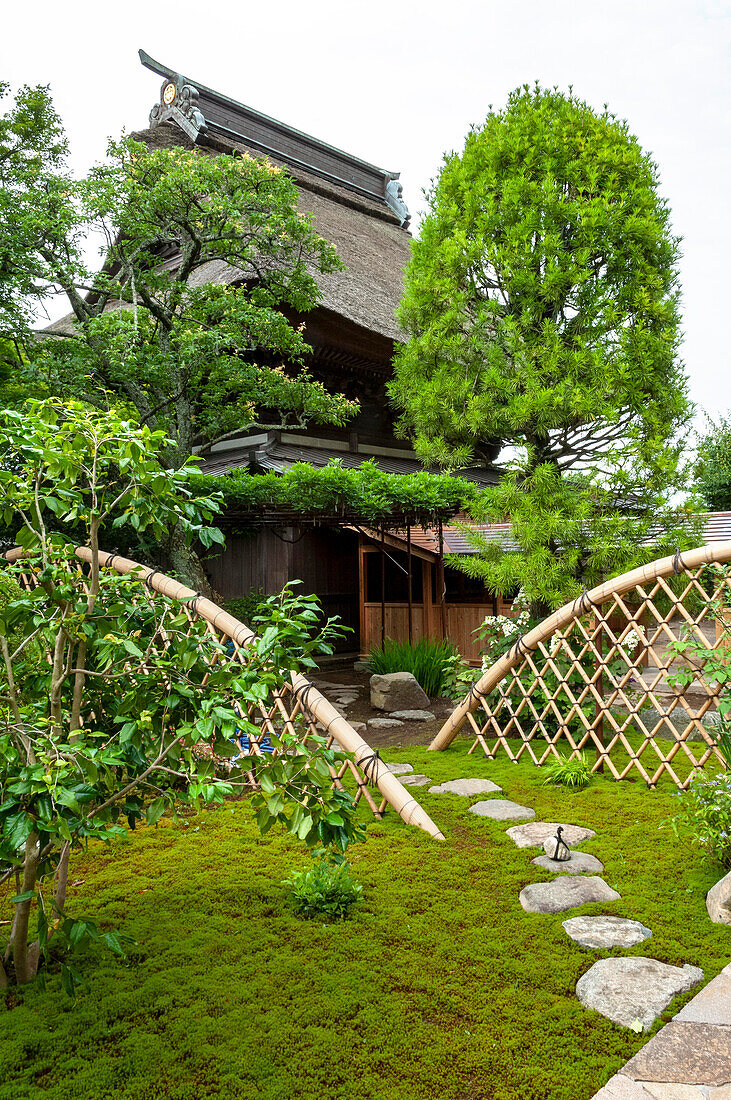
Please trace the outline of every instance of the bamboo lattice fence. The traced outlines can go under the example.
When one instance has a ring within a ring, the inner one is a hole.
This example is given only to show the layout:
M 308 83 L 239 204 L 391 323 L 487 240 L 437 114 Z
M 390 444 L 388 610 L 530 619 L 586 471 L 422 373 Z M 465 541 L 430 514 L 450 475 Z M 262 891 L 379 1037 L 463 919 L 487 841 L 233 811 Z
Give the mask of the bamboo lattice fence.
M 731 648 L 731 568 L 722 567 L 731 560 L 731 540 L 663 558 L 606 582 L 561 608 L 521 638 L 482 675 L 433 740 L 429 749 L 445 749 L 464 728 L 475 737 L 469 752 L 480 746 L 491 759 L 503 750 L 514 762 L 526 756 L 538 766 L 566 754 L 575 758 L 587 749 L 595 754 L 592 771 L 606 771 L 619 781 L 638 773 L 652 788 L 665 773 L 681 790 L 688 787 L 693 770 L 713 760 L 724 763 L 710 726 L 721 686 L 704 681 L 702 664 L 693 668 L 693 682 L 685 688 L 674 687 L 669 679 L 679 666 L 678 654 L 668 647 L 683 634 L 709 646 Z
M 436 839 L 444 839 L 442 833 L 414 797 L 388 769 L 386 765 L 347 721 L 303 674 L 292 673 L 268 699 L 255 705 L 238 706 L 241 717 L 258 726 L 261 736 L 249 738 L 249 755 L 253 758 L 249 776 L 252 786 L 256 786 L 255 758 L 262 755 L 262 744 L 265 738 L 277 735 L 282 728 L 292 732 L 303 742 L 316 733 L 327 738 L 328 746 L 334 745 L 351 756 L 336 770 L 330 769 L 338 787 L 353 786 L 356 804 L 363 798 L 377 819 L 382 818 L 387 806 L 391 806 L 407 824 L 418 826 Z M 258 637 L 251 629 L 211 601 L 170 577 L 119 555 L 100 552 L 100 566 L 121 575 L 131 575 L 140 580 L 140 599 L 162 599 L 167 606 L 164 612 L 172 617 L 183 612 L 192 625 L 195 619 L 202 620 L 211 635 L 230 646 L 230 660 L 243 660 L 246 648 Z M 80 546 L 75 552 L 80 562 L 89 565 L 92 551 Z M 17 561 L 25 552 L 16 547 L 4 556 L 10 561 Z M 27 573 L 22 580 L 29 587 L 35 583 L 33 576 Z M 160 645 L 165 645 L 164 618 L 160 631 Z M 381 796 L 375 799 L 369 785 Z

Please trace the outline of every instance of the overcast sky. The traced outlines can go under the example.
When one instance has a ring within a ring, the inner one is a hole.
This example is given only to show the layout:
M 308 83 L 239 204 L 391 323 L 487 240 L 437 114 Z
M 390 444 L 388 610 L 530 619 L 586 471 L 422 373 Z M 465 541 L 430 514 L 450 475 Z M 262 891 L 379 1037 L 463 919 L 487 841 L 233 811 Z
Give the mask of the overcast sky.
M 685 341 L 683 353 L 695 402 L 714 416 L 731 408 L 729 265 L 731 239 L 731 0 L 572 0 L 455 0 L 432 2 L 302 0 L 209 0 L 165 2 L 78 0 L 69 5 L 39 0 L 3 5 L 0 76 L 14 85 L 48 83 L 70 136 L 74 167 L 79 173 L 103 156 L 107 137 L 145 127 L 149 111 L 159 96 L 160 78 L 141 67 L 136 53 L 139 46 L 169 67 L 384 168 L 401 171 L 405 198 L 413 212 L 423 208 L 422 189 L 438 171 L 443 151 L 461 148 L 468 127 L 483 120 L 491 104 L 502 107 L 511 88 L 526 82 L 569 87 L 599 109 L 605 103 L 629 125 L 659 165 L 662 189 L 672 208 L 674 231 L 683 238 L 682 280 Z

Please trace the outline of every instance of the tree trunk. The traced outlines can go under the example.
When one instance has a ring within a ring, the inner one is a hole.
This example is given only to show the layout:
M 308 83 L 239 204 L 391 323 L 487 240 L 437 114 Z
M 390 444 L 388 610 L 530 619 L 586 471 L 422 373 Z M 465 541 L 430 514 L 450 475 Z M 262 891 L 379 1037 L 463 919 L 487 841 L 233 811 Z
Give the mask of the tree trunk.
M 213 593 L 212 588 L 205 573 L 202 562 L 193 548 L 186 546 L 181 527 L 177 525 L 170 533 L 167 543 L 161 545 L 164 561 L 160 563 L 162 567 L 169 571 L 176 577 L 202 595 L 210 598 Z
M 28 928 L 33 899 L 17 903 L 13 934 L 13 960 L 17 984 L 23 984 L 36 976 L 38 964 L 38 953 L 28 950 Z M 37 878 L 39 855 L 39 837 L 33 831 L 28 837 L 25 844 L 25 854 L 21 892 L 25 893 L 35 889 Z

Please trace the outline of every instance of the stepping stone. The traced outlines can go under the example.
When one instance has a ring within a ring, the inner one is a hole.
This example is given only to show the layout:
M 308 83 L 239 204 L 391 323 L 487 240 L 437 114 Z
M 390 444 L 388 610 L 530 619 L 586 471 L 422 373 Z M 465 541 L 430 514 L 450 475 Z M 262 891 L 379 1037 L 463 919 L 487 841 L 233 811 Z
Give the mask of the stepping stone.
M 529 808 L 505 799 L 491 799 L 478 802 L 468 808 L 470 813 L 500 821 L 513 820 L 523 820 L 535 816 L 535 811 Z
M 620 899 L 621 895 L 610 887 L 603 879 L 593 876 L 582 878 L 570 876 L 560 876 L 552 881 L 529 884 L 520 893 L 519 900 L 524 910 L 534 913 L 557 913 L 591 903 L 612 901 Z
M 675 1022 L 688 1022 L 712 1025 L 731 1025 L 731 964 L 728 964 L 720 973 L 697 994 L 675 1017 Z M 731 1074 L 728 1081 L 731 1082 Z M 731 1087 L 729 1091 L 731 1096 Z
M 502 788 L 489 780 L 478 778 L 462 778 L 449 781 L 430 788 L 428 793 L 452 793 L 460 795 L 469 796 L 480 794 L 501 792 Z
M 531 860 L 533 864 L 551 872 L 570 875 L 589 874 L 600 875 L 604 869 L 603 863 L 594 856 L 588 853 L 574 851 L 568 860 L 556 861 L 544 854 Z
M 615 1023 L 638 1030 L 649 1030 L 658 1016 L 663 1012 L 677 995 L 688 991 L 703 979 L 703 970 L 687 964 L 680 968 L 653 959 L 638 956 L 626 958 L 611 958 L 598 960 L 579 980 L 576 987 L 577 996 L 584 1006 L 597 1011 Z M 643 1078 L 644 1074 L 632 1072 L 632 1076 Z M 633 1065 L 631 1061 L 625 1069 Z
M 651 930 L 637 921 L 610 915 L 578 916 L 562 922 L 563 928 L 572 939 L 581 946 L 592 949 L 628 948 L 637 945 L 652 935 Z
M 354 704 L 358 699 L 358 695 L 345 695 L 336 697 L 335 701 L 340 705 L 345 707 Z
M 415 774 L 404 775 L 401 779 L 402 785 L 420 787 L 433 782 L 432 778 L 416 772 Z
M 362 733 L 366 731 L 367 727 L 365 722 L 348 720 L 351 727 L 354 731 L 358 733 Z
M 374 729 L 384 729 L 400 727 L 404 724 L 400 720 L 389 718 L 372 718 L 368 720 L 368 726 Z
M 388 763 L 385 765 L 391 773 L 397 776 L 401 776 L 409 773 L 413 773 L 413 768 L 410 764 Z
M 561 823 L 547 822 L 532 822 L 528 824 L 513 827 L 507 830 L 507 834 L 519 848 L 533 846 L 542 847 L 546 839 L 555 835 L 559 824 L 561 824 L 563 829 L 562 838 L 569 847 L 573 847 L 583 841 L 596 835 L 595 831 L 585 828 Z
M 430 721 L 435 719 L 435 714 L 426 710 L 414 709 L 416 710 L 408 710 L 396 711 L 389 714 L 389 717 L 409 721 Z

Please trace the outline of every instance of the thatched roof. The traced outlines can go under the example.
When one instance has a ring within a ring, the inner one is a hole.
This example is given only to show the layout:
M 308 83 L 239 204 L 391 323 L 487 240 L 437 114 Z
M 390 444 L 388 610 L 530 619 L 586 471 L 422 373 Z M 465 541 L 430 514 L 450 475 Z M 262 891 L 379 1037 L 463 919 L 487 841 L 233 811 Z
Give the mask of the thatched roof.
M 396 341 L 402 340 L 403 336 L 394 315 L 402 294 L 404 269 L 410 257 L 410 234 L 399 225 L 396 216 L 386 207 L 300 170 L 293 170 L 283 158 L 270 157 L 271 162 L 285 165 L 292 173 L 300 190 L 300 212 L 312 214 L 317 232 L 335 247 L 347 270 L 316 275 L 323 307 L 366 329 Z M 194 143 L 170 121 L 154 128 L 132 134 L 133 138 L 153 148 L 167 148 L 177 145 L 192 147 Z M 242 277 L 242 272 L 221 261 L 214 261 L 198 269 L 191 280 L 196 284 L 234 282 Z M 208 153 L 237 151 L 262 156 L 258 151 L 239 142 L 223 142 L 210 139 L 201 147 Z

